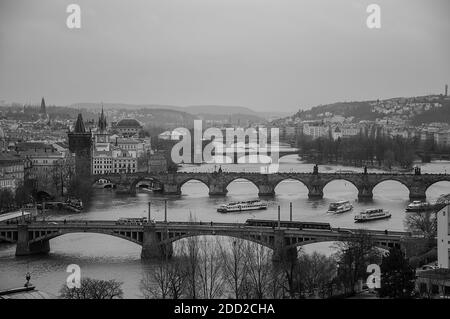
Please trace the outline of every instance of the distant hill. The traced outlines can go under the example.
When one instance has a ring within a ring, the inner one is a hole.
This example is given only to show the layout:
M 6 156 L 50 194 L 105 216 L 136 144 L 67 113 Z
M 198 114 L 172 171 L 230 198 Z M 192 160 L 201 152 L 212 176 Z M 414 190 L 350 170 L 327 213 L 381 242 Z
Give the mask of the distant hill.
M 450 101 L 445 101 L 442 107 L 441 108 L 433 109 L 426 111 L 421 114 L 415 116 L 412 120 L 412 124 L 415 125 L 419 125 L 423 123 L 428 123 L 439 122 L 450 123 Z
M 281 123 L 288 118 L 293 119 L 298 118 L 302 120 L 320 120 L 327 117 L 338 115 L 348 118 L 353 117 L 354 122 L 364 120 L 373 121 L 378 118 L 388 117 L 392 116 L 392 113 L 386 114 L 381 111 L 386 110 L 392 110 L 392 105 L 397 106 L 396 110 L 400 110 L 406 107 L 406 110 L 399 114 L 406 117 L 407 121 L 414 125 L 426 124 L 433 122 L 443 122 L 450 123 L 450 99 L 437 95 L 428 95 L 430 96 L 406 97 L 401 97 L 383 100 L 340 102 L 330 104 L 315 106 L 308 110 L 300 110 L 293 115 L 287 118 L 274 121 Z M 428 110 L 423 110 L 419 111 L 413 110 L 418 103 L 434 105 L 433 104 L 437 103 L 442 105 L 442 107 L 433 107 Z M 398 116 L 398 113 L 393 115 Z
M 171 110 L 189 113 L 195 115 L 201 114 L 206 119 L 212 119 L 213 116 L 218 115 L 227 116 L 235 114 L 246 115 L 250 115 L 256 121 L 263 121 L 275 118 L 284 117 L 290 114 L 286 112 L 257 112 L 247 107 L 239 106 L 206 105 L 175 106 L 173 105 L 145 104 L 108 103 L 103 103 L 104 109 L 152 109 Z M 101 109 L 101 104 L 99 103 L 76 103 L 69 106 L 73 108 L 79 108 L 90 109 L 88 108 Z
M 335 115 L 340 115 L 346 117 L 354 117 L 359 120 L 373 120 L 377 117 L 376 113 L 372 112 L 372 107 L 369 103 L 369 101 L 363 101 L 361 102 L 339 102 L 331 104 L 325 105 L 316 106 L 309 110 L 305 111 L 300 111 L 295 115 L 301 116 L 307 118 L 316 119 L 322 114 L 327 112 L 331 113 Z

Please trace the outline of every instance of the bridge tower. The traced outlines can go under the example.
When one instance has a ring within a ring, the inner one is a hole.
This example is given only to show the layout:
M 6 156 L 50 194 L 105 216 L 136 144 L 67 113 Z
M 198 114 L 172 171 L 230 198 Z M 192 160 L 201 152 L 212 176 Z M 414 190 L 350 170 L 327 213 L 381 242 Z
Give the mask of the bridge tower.
M 91 132 L 86 132 L 85 126 L 83 120 L 81 113 L 80 112 L 77 119 L 74 130 L 73 132 L 68 131 L 69 147 L 70 152 L 75 153 L 75 172 L 77 177 L 88 177 L 91 175 L 92 155 L 91 157 L 92 147 L 92 136 Z

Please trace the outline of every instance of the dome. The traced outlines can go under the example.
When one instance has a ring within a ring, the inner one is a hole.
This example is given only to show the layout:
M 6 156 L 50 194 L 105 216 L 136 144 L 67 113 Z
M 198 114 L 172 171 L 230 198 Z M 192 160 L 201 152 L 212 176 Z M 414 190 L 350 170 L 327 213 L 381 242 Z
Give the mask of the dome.
M 133 127 L 140 128 L 141 126 L 141 125 L 137 120 L 133 119 L 123 119 L 119 121 L 116 126 L 119 127 Z

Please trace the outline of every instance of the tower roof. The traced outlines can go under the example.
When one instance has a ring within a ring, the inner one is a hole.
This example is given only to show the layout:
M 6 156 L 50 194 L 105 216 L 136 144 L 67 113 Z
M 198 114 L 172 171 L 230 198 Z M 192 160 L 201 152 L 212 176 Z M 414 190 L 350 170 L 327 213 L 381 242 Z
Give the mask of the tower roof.
M 46 109 L 44 97 L 42 97 L 41 103 L 41 107 L 40 112 L 46 114 Z
M 106 116 L 105 118 L 103 107 L 102 105 L 102 111 L 98 121 L 98 127 L 100 132 L 102 132 L 106 131 L 107 127 Z
M 79 112 L 75 126 L 74 132 L 77 133 L 85 133 L 86 131 L 81 112 L 80 114 Z

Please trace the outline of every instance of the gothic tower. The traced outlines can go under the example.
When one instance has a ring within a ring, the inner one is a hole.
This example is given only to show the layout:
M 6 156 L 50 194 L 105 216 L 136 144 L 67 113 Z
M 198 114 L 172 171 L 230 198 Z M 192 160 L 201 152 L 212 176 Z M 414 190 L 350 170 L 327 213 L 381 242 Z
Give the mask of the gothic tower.
M 107 131 L 107 125 L 106 118 L 104 114 L 103 108 L 102 106 L 102 111 L 98 121 L 98 131 L 96 135 L 95 133 L 95 142 L 98 143 L 109 143 L 109 135 Z
M 41 104 L 40 113 L 42 114 L 46 114 L 46 107 L 44 97 L 42 97 Z
M 91 175 L 91 167 L 92 137 L 91 132 L 86 132 L 85 126 L 80 112 L 77 119 L 74 130 L 73 132 L 68 131 L 69 147 L 70 152 L 75 153 L 75 173 L 77 177 L 87 177 Z

